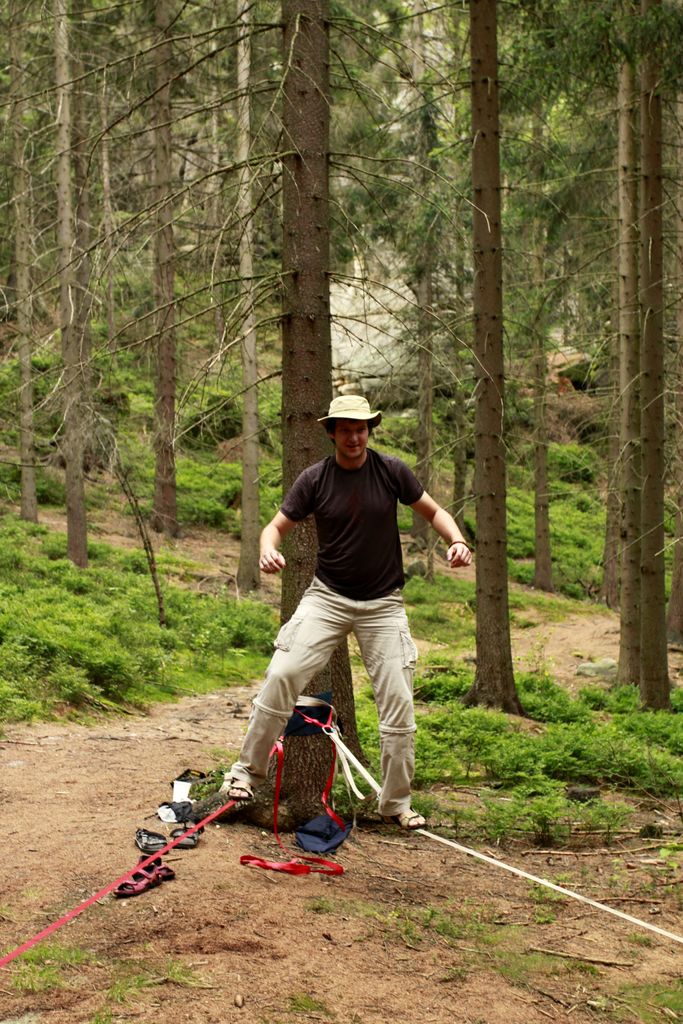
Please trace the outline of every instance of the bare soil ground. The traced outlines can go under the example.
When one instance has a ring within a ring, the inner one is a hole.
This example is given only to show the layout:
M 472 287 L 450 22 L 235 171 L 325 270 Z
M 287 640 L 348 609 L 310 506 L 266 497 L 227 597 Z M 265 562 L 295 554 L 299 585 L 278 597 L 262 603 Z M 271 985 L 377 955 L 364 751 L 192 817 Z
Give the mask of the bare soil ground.
M 337 855 L 345 875 L 295 877 L 241 867 L 238 857 L 245 852 L 281 859 L 272 834 L 238 823 L 209 827 L 195 850 L 175 851 L 167 858 L 178 877 L 129 901 L 107 896 L 35 948 L 36 960 L 24 955 L 0 973 L 0 1024 L 107 1024 L 120 1021 L 273 1024 L 300 1021 L 382 1024 L 417 1021 L 444 1024 L 541 1024 L 546 1021 L 655 1021 L 679 1018 L 657 1000 L 681 978 L 682 947 L 580 903 L 537 890 L 529 883 L 420 836 L 408 835 L 368 819 L 355 829 Z M 184 767 L 209 768 L 240 742 L 254 685 L 156 706 L 147 715 L 110 717 L 85 724 L 55 722 L 7 727 L 0 743 L 0 800 L 4 821 L 0 879 L 0 950 L 11 950 L 133 866 L 139 856 L 132 839 L 138 826 L 167 831 L 155 814 L 158 804 L 170 798 L 170 782 Z M 682 870 L 661 858 L 659 844 L 634 836 L 606 848 L 547 851 L 514 846 L 492 854 L 675 933 L 682 933 L 681 902 L 674 885 Z M 573 680 L 578 652 L 585 659 L 613 654 L 613 618 L 602 614 L 516 631 L 514 653 L 520 664 L 544 651 L 556 673 Z M 193 545 L 206 556 L 206 538 L 196 534 L 179 543 L 188 554 Z

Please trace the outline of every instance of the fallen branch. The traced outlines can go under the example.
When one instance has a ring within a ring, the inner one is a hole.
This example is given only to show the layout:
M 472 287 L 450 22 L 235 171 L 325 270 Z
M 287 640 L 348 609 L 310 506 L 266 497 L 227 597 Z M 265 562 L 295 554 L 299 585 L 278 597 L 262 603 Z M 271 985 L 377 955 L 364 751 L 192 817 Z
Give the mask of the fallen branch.
M 584 955 L 574 954 L 562 951 L 539 947 L 528 947 L 528 952 L 536 952 L 574 960 L 582 961 L 604 966 L 631 967 L 635 966 L 634 962 L 630 962 L 611 960 Z

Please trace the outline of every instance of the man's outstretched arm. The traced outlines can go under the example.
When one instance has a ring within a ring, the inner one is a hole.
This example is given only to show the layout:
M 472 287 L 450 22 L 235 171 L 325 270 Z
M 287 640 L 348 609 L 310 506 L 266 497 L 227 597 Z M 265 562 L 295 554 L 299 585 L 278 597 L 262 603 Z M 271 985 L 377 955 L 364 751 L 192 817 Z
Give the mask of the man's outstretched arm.
M 296 524 L 293 520 L 288 519 L 282 512 L 278 511 L 271 521 L 263 529 L 260 536 L 260 552 L 259 567 L 262 572 L 270 574 L 279 573 L 286 565 L 284 557 L 279 550 L 283 540 Z
M 446 557 L 449 564 L 452 568 L 469 565 L 472 560 L 472 553 L 453 517 L 428 494 L 424 492 L 419 500 L 411 505 L 413 509 L 429 522 L 432 527 L 444 540 L 448 546 Z

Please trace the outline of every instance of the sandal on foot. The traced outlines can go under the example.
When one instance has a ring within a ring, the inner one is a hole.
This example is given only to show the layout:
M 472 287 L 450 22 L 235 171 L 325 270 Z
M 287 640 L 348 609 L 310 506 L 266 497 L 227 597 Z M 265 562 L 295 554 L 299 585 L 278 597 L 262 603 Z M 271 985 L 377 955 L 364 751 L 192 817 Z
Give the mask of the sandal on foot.
M 154 871 L 161 882 L 174 880 L 176 876 L 175 871 L 168 865 L 163 863 L 162 858 L 157 858 L 148 864 L 147 869 L 149 871 Z M 141 858 L 142 861 L 147 858 Z
M 167 845 L 168 841 L 166 837 L 159 833 L 149 831 L 143 828 L 139 828 L 135 834 L 135 843 L 142 852 L 148 854 L 154 853 L 162 849 Z
M 254 794 L 252 786 L 247 782 L 231 778 L 226 778 L 219 792 L 228 796 L 229 800 L 234 800 L 240 802 L 244 802 L 254 799 Z
M 427 823 L 425 818 L 417 812 L 412 809 L 395 815 L 387 816 L 382 816 L 383 822 L 387 824 L 394 824 L 405 830 L 414 830 L 425 827 Z
M 200 834 L 204 831 L 203 827 L 188 835 L 184 835 L 192 825 L 188 824 L 172 830 L 170 834 L 171 840 L 176 839 L 182 836 L 183 838 L 177 843 L 175 848 L 180 849 L 191 849 L 196 847 L 199 841 Z
M 129 880 L 123 882 L 113 890 L 113 895 L 117 898 L 126 898 L 138 895 L 160 885 L 162 881 L 156 870 L 141 869 L 134 872 Z

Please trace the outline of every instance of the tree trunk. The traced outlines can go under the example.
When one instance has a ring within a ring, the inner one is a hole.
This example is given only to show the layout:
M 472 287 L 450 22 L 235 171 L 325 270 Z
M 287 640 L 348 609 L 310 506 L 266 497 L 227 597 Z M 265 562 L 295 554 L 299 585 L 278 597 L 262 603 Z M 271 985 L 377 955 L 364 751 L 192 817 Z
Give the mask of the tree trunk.
M 513 713 L 523 713 L 515 688 L 510 643 L 508 596 L 506 510 L 506 471 L 503 435 L 504 379 L 502 313 L 502 264 L 500 210 L 500 173 L 496 11 L 496 0 L 470 0 L 470 15 L 472 78 L 472 146 L 474 287 L 473 291 L 475 372 L 477 377 L 475 419 L 475 477 L 477 549 L 476 570 L 477 611 L 477 663 L 474 683 L 464 702 L 498 707 Z
M 621 523 L 621 504 L 619 490 L 619 461 L 620 449 L 619 426 L 619 342 L 618 333 L 611 329 L 609 339 L 609 375 L 608 394 L 609 410 L 607 420 L 608 439 L 607 444 L 607 486 L 605 532 L 605 538 L 603 552 L 603 573 L 600 596 L 609 608 L 616 609 L 619 605 L 619 546 Z
M 465 323 L 454 339 L 454 359 L 457 375 L 453 385 L 453 414 L 452 418 L 453 438 L 453 484 L 452 499 L 453 515 L 457 525 L 467 539 L 468 533 L 465 523 L 466 487 L 467 475 L 467 423 L 465 409 L 465 391 L 462 378 L 465 370 L 465 360 L 471 349 L 470 339 L 465 340 L 461 333 Z M 463 248 L 459 243 L 454 257 L 456 265 L 456 309 L 458 320 L 464 321 L 465 310 L 469 301 L 465 297 L 464 281 L 465 277 L 465 265 Z
M 71 103 L 72 93 L 67 9 L 66 0 L 55 0 L 54 8 L 55 44 L 55 73 L 57 113 L 56 161 L 58 266 L 60 290 L 59 309 L 63 368 L 64 418 L 62 452 L 65 464 L 67 527 L 67 555 L 78 567 L 86 567 L 88 563 L 83 459 L 85 442 L 85 422 L 84 407 L 86 367 L 81 352 L 81 337 L 75 321 L 77 302 L 77 285 L 75 269 L 75 246 L 71 173 Z
M 238 0 L 237 24 L 239 36 L 237 50 L 237 161 L 241 168 L 237 202 L 240 235 L 239 244 L 239 272 L 244 312 L 242 320 L 242 376 L 244 392 L 242 424 L 242 453 L 241 543 L 237 579 L 238 588 L 244 592 L 257 590 L 260 585 L 259 558 L 259 430 L 257 357 L 252 258 L 253 238 L 252 188 L 249 161 L 251 139 L 250 120 L 251 13 L 250 0 Z
M 662 123 L 659 69 L 656 50 L 651 50 L 642 57 L 641 74 L 641 308 L 642 330 L 641 369 L 641 423 L 643 480 L 642 499 L 641 592 L 641 660 L 640 693 L 642 706 L 647 709 L 668 709 L 670 705 L 670 689 L 667 658 L 664 549 L 664 387 L 662 185 Z M 661 4 L 658 0 L 641 0 L 641 13 L 645 16 Z
M 547 300 L 545 274 L 545 256 L 547 241 L 547 231 L 541 210 L 534 209 L 530 233 L 534 269 L 533 275 L 538 306 L 532 324 L 532 352 L 534 447 L 534 529 L 535 533 L 533 586 L 548 593 L 553 591 L 550 527 L 550 498 L 549 485 L 546 386 L 547 374 L 546 341 L 546 306 Z M 536 109 L 533 115 L 532 128 L 534 145 L 533 170 L 537 182 L 543 180 L 545 170 L 543 154 L 545 150 L 542 116 Z
M 32 314 L 31 293 L 31 277 L 29 177 L 25 153 L 26 133 L 24 123 L 26 105 L 23 95 L 25 91 L 21 39 L 23 28 L 23 18 L 18 0 L 11 0 L 7 26 L 9 42 L 11 112 L 10 117 L 12 129 L 13 161 L 12 203 L 14 216 L 14 243 L 17 346 L 20 371 L 19 413 L 21 482 L 21 518 L 31 522 L 38 522 L 33 413 L 33 389 L 31 359 Z
M 430 494 L 432 489 L 433 409 L 433 345 L 431 316 L 432 298 L 432 277 L 431 268 L 424 266 L 420 268 L 417 292 L 419 327 L 418 332 L 418 410 L 416 440 L 416 453 L 417 457 L 415 471 L 425 490 Z M 426 579 L 433 580 L 434 566 L 434 544 L 430 527 L 425 518 L 413 512 L 412 534 L 425 545 Z
M 283 238 L 282 397 L 283 487 L 286 492 L 301 471 L 330 452 L 329 441 L 317 419 L 327 411 L 331 395 L 331 361 L 329 283 L 330 217 L 328 183 L 329 135 L 329 13 L 327 0 L 283 0 L 284 50 L 283 122 L 285 157 L 283 161 Z M 295 819 L 302 821 L 320 812 L 320 797 L 329 766 L 329 742 L 321 736 L 290 738 L 286 741 L 283 790 Z M 314 523 L 310 520 L 297 526 L 283 546 L 288 564 L 283 576 L 281 613 L 283 621 L 289 618 L 313 576 L 316 546 Z M 345 644 L 337 651 L 326 671 L 311 682 L 307 694 L 331 688 L 335 706 L 345 722 L 347 740 L 358 749 L 348 656 Z
M 623 684 L 638 686 L 640 679 L 640 621 L 641 467 L 640 420 L 640 336 L 638 290 L 638 183 L 636 161 L 636 114 L 635 75 L 633 65 L 626 60 L 621 66 L 619 78 L 618 125 L 618 203 L 619 207 L 618 286 L 620 429 L 620 485 L 622 512 L 620 546 L 620 641 L 618 679 Z
M 226 328 L 222 300 L 222 286 L 217 282 L 222 276 L 222 262 L 223 231 L 221 225 L 221 202 L 222 176 L 215 173 L 221 162 L 221 149 L 219 132 L 220 118 L 220 81 L 214 79 L 211 89 L 211 165 L 215 175 L 211 180 L 207 204 L 208 220 L 215 246 L 210 262 L 209 268 L 212 284 L 211 296 L 214 309 L 214 323 L 217 352 L 222 351 L 225 341 Z M 218 32 L 218 20 L 217 11 L 219 0 L 213 0 L 212 11 L 212 32 Z M 250 8 L 247 8 L 247 17 L 250 17 Z M 249 66 L 251 63 L 251 55 L 249 51 Z
M 676 396 L 675 411 L 675 432 L 673 470 L 674 484 L 677 501 L 676 528 L 676 541 L 674 551 L 670 597 L 667 616 L 667 629 L 668 639 L 683 644 L 683 92 L 679 92 L 677 103 L 678 145 L 678 168 L 676 192 L 676 238 L 677 248 L 676 269 L 677 287 L 673 290 L 677 297 L 677 346 L 675 392 Z
M 546 419 L 546 386 L 547 368 L 545 346 L 543 316 L 538 316 L 533 339 L 534 349 L 533 353 L 534 425 L 534 506 L 535 540 L 534 571 L 533 584 L 535 588 L 548 592 L 553 592 L 549 512 L 548 441 Z
M 432 178 L 430 155 L 436 143 L 430 89 L 426 76 L 424 51 L 423 0 L 416 0 L 412 29 L 412 78 L 415 94 L 414 98 L 418 121 L 416 145 L 417 174 L 416 249 L 414 292 L 417 306 L 417 421 L 415 434 L 416 474 L 429 494 L 432 489 L 433 407 L 433 266 L 434 262 L 433 211 L 428 201 Z M 430 526 L 422 516 L 413 512 L 411 533 L 425 550 L 427 579 L 432 579 L 434 548 Z
M 80 353 L 82 394 L 81 413 L 81 428 L 84 440 L 83 456 L 86 457 L 87 439 L 91 434 L 92 415 L 88 400 L 91 394 L 91 340 L 90 321 L 92 309 L 90 243 L 91 239 L 89 162 L 90 156 L 89 134 L 90 128 L 88 117 L 85 69 L 78 47 L 73 54 L 72 71 L 74 78 L 72 139 L 75 198 L 75 250 L 77 258 L 74 321 L 74 330 L 77 336 Z M 83 0 L 74 0 L 72 10 L 75 23 L 81 23 L 84 17 Z
M 176 536 L 179 531 L 177 515 L 175 453 L 176 344 L 175 333 L 173 208 L 170 198 L 172 178 L 171 80 L 172 72 L 172 48 L 171 35 L 173 20 L 170 0 L 155 0 L 155 22 L 159 42 L 154 51 L 155 91 L 154 104 L 154 166 L 156 213 L 154 271 L 154 292 L 156 313 L 155 470 L 154 508 L 151 524 L 156 531 Z
M 106 79 L 103 84 L 100 102 L 101 134 L 100 148 L 102 183 L 102 232 L 104 236 L 104 256 L 105 303 L 107 324 L 107 339 L 110 352 L 115 349 L 115 319 L 113 243 L 114 217 L 112 197 L 110 153 L 108 130 L 108 110 Z

